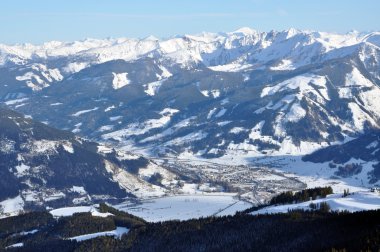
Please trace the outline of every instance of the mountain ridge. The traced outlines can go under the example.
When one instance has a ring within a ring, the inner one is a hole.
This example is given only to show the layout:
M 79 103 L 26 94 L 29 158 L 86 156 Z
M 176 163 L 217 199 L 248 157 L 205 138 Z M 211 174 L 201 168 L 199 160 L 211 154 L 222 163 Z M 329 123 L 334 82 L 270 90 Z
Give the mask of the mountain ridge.
M 75 55 L 66 57 L 48 56 L 42 51 L 40 58 L 25 58 L 0 68 L 4 77 L 0 87 L 0 100 L 10 107 L 55 127 L 72 131 L 95 140 L 108 141 L 123 148 L 147 149 L 150 156 L 188 155 L 206 158 L 217 158 L 227 156 L 300 155 L 307 154 L 317 149 L 341 142 L 361 134 L 367 130 L 379 127 L 380 108 L 374 101 L 380 94 L 380 50 L 377 40 L 378 32 L 366 34 L 350 33 L 344 35 L 292 29 L 280 32 L 275 31 L 259 33 L 245 28 L 241 31 L 221 34 L 208 33 L 178 37 L 160 41 L 154 39 L 138 40 L 101 40 L 94 50 L 77 53 L 76 49 L 87 43 L 91 47 L 91 40 L 67 47 L 75 51 Z

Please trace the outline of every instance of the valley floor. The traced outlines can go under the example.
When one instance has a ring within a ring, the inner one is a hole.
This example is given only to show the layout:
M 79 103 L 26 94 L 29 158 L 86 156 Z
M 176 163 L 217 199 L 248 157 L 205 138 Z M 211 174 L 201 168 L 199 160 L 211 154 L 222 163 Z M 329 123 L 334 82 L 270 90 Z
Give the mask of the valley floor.
M 142 204 L 132 204 L 127 203 L 114 206 L 120 210 L 125 211 L 136 216 L 140 217 L 149 222 L 155 222 L 171 220 L 186 220 L 196 218 L 212 216 L 216 216 L 233 215 L 237 212 L 252 207 L 251 203 L 237 199 L 236 194 L 230 193 L 203 193 L 205 194 L 182 195 L 178 195 L 152 199 L 142 201 Z

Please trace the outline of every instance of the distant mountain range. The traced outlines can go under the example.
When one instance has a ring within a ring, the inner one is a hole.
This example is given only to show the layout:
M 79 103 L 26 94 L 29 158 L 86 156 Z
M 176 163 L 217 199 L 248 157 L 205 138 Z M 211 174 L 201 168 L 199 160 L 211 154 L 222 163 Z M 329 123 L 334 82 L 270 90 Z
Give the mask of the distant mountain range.
M 243 163 L 247 157 L 271 155 L 304 155 L 324 147 L 345 142 L 380 127 L 380 104 L 377 100 L 380 95 L 380 32 L 339 34 L 291 29 L 284 31 L 259 32 L 246 27 L 229 33 L 208 33 L 180 36 L 164 40 L 149 37 L 145 39 L 114 39 L 100 40 L 90 39 L 68 43 L 54 41 L 37 46 L 28 44 L 9 46 L 0 44 L 0 100 L 9 107 L 58 128 L 68 130 L 90 139 L 108 142 L 128 150 L 140 151 L 153 156 L 173 156 L 183 158 L 233 158 L 236 163 Z

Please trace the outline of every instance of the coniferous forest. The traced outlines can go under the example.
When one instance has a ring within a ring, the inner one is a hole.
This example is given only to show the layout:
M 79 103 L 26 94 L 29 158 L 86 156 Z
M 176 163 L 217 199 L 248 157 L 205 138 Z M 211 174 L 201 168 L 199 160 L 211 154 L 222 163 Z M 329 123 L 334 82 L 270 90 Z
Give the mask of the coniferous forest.
M 105 218 L 92 216 L 88 213 L 81 213 L 68 217 L 56 219 L 46 212 L 34 212 L 0 220 L 0 248 L 3 250 L 10 245 L 22 242 L 25 246 L 18 248 L 9 248 L 5 251 L 380 251 L 380 210 L 352 213 L 344 212 L 308 211 L 292 211 L 285 214 L 265 215 L 254 216 L 248 213 L 239 213 L 234 216 L 212 217 L 182 221 L 171 221 L 156 223 L 148 223 L 137 217 L 114 209 L 102 203 L 99 208 L 103 212 L 113 213 L 113 215 Z M 81 242 L 72 241 L 66 238 L 78 235 L 113 230 L 116 226 L 129 228 L 131 230 L 119 239 L 112 237 L 101 237 Z M 35 233 L 25 235 L 21 233 L 30 230 L 39 230 Z

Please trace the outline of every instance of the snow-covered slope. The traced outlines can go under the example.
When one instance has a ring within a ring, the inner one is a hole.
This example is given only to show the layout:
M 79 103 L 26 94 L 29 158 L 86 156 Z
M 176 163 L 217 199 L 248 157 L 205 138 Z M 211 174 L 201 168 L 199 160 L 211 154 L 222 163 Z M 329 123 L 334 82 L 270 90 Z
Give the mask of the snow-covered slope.
M 370 132 L 348 142 L 343 144 L 330 146 L 319 150 L 303 157 L 304 161 L 328 167 L 331 172 L 331 175 L 339 176 L 345 178 L 356 176 L 358 181 L 358 175 L 361 174 L 361 183 L 368 180 L 372 185 L 380 180 L 380 133 L 377 131 L 373 132 Z
M 252 212 L 252 214 L 266 214 L 285 213 L 289 211 L 296 210 L 313 210 L 311 207 L 313 204 L 317 206 L 323 202 L 328 204 L 331 211 L 346 211 L 353 212 L 380 209 L 380 195 L 378 192 L 358 191 L 351 194 L 345 197 L 341 194 L 334 194 L 327 196 L 327 198 L 318 199 L 296 204 L 290 204 L 266 207 L 257 211 Z
M 162 185 L 154 185 L 148 182 L 152 174 L 160 174 L 163 184 L 168 184 L 177 176 L 149 160 L 126 152 L 117 152 L 113 149 L 75 136 L 70 132 L 58 130 L 26 118 L 17 113 L 0 107 L 0 216 L 19 213 L 20 211 L 41 208 L 94 203 L 99 201 L 110 200 L 118 201 L 140 197 L 145 197 L 163 195 L 168 190 Z

